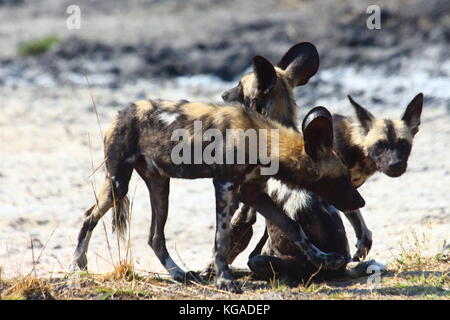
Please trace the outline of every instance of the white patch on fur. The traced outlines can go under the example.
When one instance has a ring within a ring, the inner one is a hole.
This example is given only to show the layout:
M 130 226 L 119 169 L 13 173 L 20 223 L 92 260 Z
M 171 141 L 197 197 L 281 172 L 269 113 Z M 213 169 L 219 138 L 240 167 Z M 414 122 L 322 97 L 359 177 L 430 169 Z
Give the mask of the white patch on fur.
M 157 165 L 155 161 L 147 156 L 145 156 L 145 160 L 147 165 L 147 168 L 150 170 L 154 170 L 158 172 L 161 176 L 167 176 L 167 175 L 164 170 Z
M 92 231 L 88 231 L 85 236 L 82 240 L 80 245 L 78 246 L 76 250 L 75 257 L 77 259 L 83 255 L 85 255 L 87 250 L 87 244 L 88 244 L 92 234 Z
M 270 236 L 269 234 L 269 238 L 265 243 L 261 251 L 261 254 L 264 255 L 274 255 L 274 253 L 272 249 Z
M 402 138 L 408 140 L 412 145 L 413 137 L 411 133 L 411 129 L 407 126 L 405 122 L 401 120 L 392 120 L 396 133 L 398 139 Z
M 113 183 L 114 183 L 115 188 L 116 190 L 119 189 L 119 180 L 118 182 L 115 178 L 115 176 L 112 176 L 111 178 Z
M 294 218 L 295 214 L 302 208 L 307 208 L 310 204 L 311 198 L 307 192 L 308 191 L 302 190 L 292 190 L 292 194 L 286 202 L 284 206 L 284 209 L 288 215 Z
M 179 115 L 180 114 L 174 113 L 161 112 L 158 117 L 160 121 L 164 122 L 166 125 L 170 125 L 177 120 L 177 119 Z
M 277 196 L 277 200 L 281 201 L 287 198 L 287 200 L 284 204 L 283 208 L 286 214 L 291 218 L 295 220 L 296 218 L 296 213 L 303 208 L 307 208 L 310 204 L 311 200 L 311 197 L 306 190 L 300 190 L 292 189 L 278 180 L 273 179 L 269 179 L 267 184 L 268 194 L 270 195 L 276 191 Z

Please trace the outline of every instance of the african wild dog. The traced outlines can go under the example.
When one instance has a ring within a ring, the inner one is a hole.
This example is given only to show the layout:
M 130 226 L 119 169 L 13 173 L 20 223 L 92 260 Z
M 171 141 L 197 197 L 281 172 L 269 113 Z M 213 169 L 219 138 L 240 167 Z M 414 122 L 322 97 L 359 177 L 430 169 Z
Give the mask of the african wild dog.
M 361 185 L 378 170 L 391 177 L 397 177 L 405 173 L 414 135 L 417 133 L 420 123 L 420 118 L 423 102 L 423 94 L 418 94 L 409 104 L 400 120 L 384 120 L 375 118 L 371 113 L 359 105 L 349 96 L 351 102 L 357 114 L 357 120 L 334 114 L 335 136 L 334 146 L 351 170 L 352 182 L 356 188 Z M 299 194 L 294 193 L 279 182 L 270 180 L 268 184 L 268 192 L 276 203 L 294 220 L 301 224 L 311 241 L 321 249 L 327 252 L 336 252 L 346 257 L 350 256 L 345 230 L 336 209 L 315 195 L 305 192 L 302 199 L 297 198 Z M 294 248 L 283 232 L 267 220 L 267 228 L 268 238 L 262 250 L 262 255 L 258 255 L 258 250 L 262 247 L 263 237 L 258 249 L 253 252 L 248 265 L 254 273 L 265 278 L 272 278 L 274 270 L 280 276 L 295 282 L 308 279 L 317 269 L 300 250 Z M 371 233 L 365 225 L 359 210 L 344 212 L 354 228 L 358 239 L 362 239 L 368 242 L 366 251 L 361 252 L 362 243 L 356 243 L 360 246 L 354 257 L 354 261 L 365 256 L 370 248 L 371 242 Z M 327 278 L 345 274 L 344 269 L 339 270 L 319 272 L 319 277 Z M 316 227 L 318 223 L 322 228 Z M 300 200 L 300 204 L 294 202 Z M 360 270 L 365 274 L 366 270 Z
M 179 129 L 187 130 L 191 139 L 197 133 L 194 129 L 196 121 L 201 121 L 203 128 L 215 129 L 222 133 L 229 130 L 265 129 L 268 137 L 275 129 L 278 135 L 278 153 L 265 152 L 279 162 L 279 171 L 271 177 L 279 179 L 293 188 L 304 188 L 315 192 L 340 209 L 349 210 L 364 206 L 364 200 L 352 185 L 348 170 L 332 148 L 333 134 L 331 114 L 324 107 L 317 107 L 307 114 L 302 125 L 303 137 L 298 131 L 290 129 L 255 112 L 241 107 L 199 103 L 144 100 L 137 102 L 120 112 L 105 135 L 104 144 L 107 175 L 96 203 L 85 212 L 86 217 L 78 237 L 78 243 L 74 257 L 73 267 L 84 269 L 87 265 L 86 253 L 92 232 L 99 220 L 111 207 L 125 209 L 128 202 L 126 198 L 130 178 L 134 168 L 145 182 L 150 192 L 152 215 L 149 243 L 162 264 L 174 279 L 182 282 L 189 275 L 176 265 L 166 249 L 164 231 L 168 210 L 169 178 L 213 178 L 216 200 L 216 219 L 215 256 L 216 287 L 239 293 L 239 284 L 235 282 L 225 259 L 229 248 L 230 221 L 239 201 L 254 207 L 268 220 L 280 227 L 297 246 L 304 248 L 311 247 L 298 225 L 283 213 L 263 190 L 263 186 L 269 177 L 261 174 L 262 167 L 259 157 L 257 164 L 190 163 L 174 164 L 171 157 L 173 149 L 179 142 L 172 140 L 172 133 Z M 332 254 L 316 254 L 316 264 L 323 264 L 328 268 L 337 268 L 346 262 L 340 255 Z M 249 145 L 233 136 L 223 143 L 223 152 L 235 151 L 243 142 L 248 160 Z M 117 231 L 123 232 L 127 222 L 126 210 L 116 210 L 114 222 Z M 192 157 L 197 147 L 194 143 L 190 143 Z M 265 151 L 272 150 L 269 139 Z M 203 151 L 208 144 L 204 143 L 200 147 Z M 225 151 L 226 146 L 232 147 Z
M 352 121 L 350 118 L 334 115 L 335 127 L 335 146 L 351 170 L 352 182 L 358 188 L 376 171 L 381 171 L 390 176 L 399 176 L 405 171 L 413 137 L 417 131 L 422 107 L 423 95 L 419 93 L 409 105 L 401 120 L 377 120 L 366 110 L 349 98 L 356 111 L 358 122 Z M 256 109 L 250 100 L 255 94 L 255 84 L 259 82 L 273 84 L 264 99 L 259 99 L 259 111 L 271 118 L 296 128 L 295 105 L 293 98 L 293 86 L 285 85 L 293 82 L 285 76 L 293 73 L 288 70 L 294 66 L 298 69 L 307 60 L 310 68 L 302 67 L 306 71 L 302 76 L 309 76 L 308 70 L 317 69 L 318 63 L 318 55 L 311 43 L 300 43 L 291 48 L 276 67 L 261 58 L 254 62 L 254 72 L 244 76 L 236 87 L 226 91 L 223 95 L 224 100 L 228 102 L 238 101 L 244 103 L 246 107 Z M 339 253 L 350 260 L 350 254 L 343 224 L 336 209 L 322 201 L 319 197 L 311 193 L 291 189 L 278 181 L 270 179 L 268 183 L 268 190 L 272 197 L 286 212 L 304 228 L 311 241 L 324 251 Z M 265 268 L 266 273 L 272 274 L 272 269 L 267 269 L 269 260 L 283 274 L 292 269 L 297 277 L 306 276 L 317 270 L 297 248 L 290 250 L 282 247 L 289 247 L 282 233 L 272 230 L 270 243 L 266 244 L 266 254 L 281 256 L 281 252 L 286 252 L 283 260 L 268 257 L 252 259 L 249 263 L 252 270 Z M 252 236 L 252 225 L 256 220 L 256 214 L 253 209 L 244 205 L 233 215 L 231 236 L 233 245 L 228 258 L 228 263 L 232 263 L 236 256 L 246 248 Z M 343 212 L 351 223 L 357 236 L 357 251 L 353 257 L 355 261 L 365 257 L 369 251 L 372 243 L 371 232 L 367 227 L 359 210 Z M 250 257 L 253 257 L 260 252 L 268 237 L 267 230 Z M 212 270 L 209 266 L 203 273 L 207 274 Z M 258 71 L 263 63 L 265 72 Z M 292 115 L 292 119 L 286 119 L 286 114 Z M 279 81 L 284 86 L 280 89 Z M 285 88 L 290 92 L 285 94 Z
M 314 45 L 308 42 L 303 42 L 295 45 L 288 50 L 275 68 L 263 57 L 255 56 L 253 60 L 253 72 L 245 75 L 241 78 L 237 86 L 223 93 L 222 97 L 225 102 L 233 103 L 237 102 L 249 109 L 254 110 L 297 131 L 297 110 L 294 95 L 294 88 L 308 83 L 309 79 L 315 75 L 319 66 L 319 55 Z M 256 212 L 242 203 L 237 213 L 233 217 L 232 245 L 230 249 L 228 262 L 231 264 L 236 256 L 246 248 L 253 234 L 251 226 L 256 222 Z M 212 261 L 202 272 L 202 276 L 209 277 L 214 271 L 214 265 Z

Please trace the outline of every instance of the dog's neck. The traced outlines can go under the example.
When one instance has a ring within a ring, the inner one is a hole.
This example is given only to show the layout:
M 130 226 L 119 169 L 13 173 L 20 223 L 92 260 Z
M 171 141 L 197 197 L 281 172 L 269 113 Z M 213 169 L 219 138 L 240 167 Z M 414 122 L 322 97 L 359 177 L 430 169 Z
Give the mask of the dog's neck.
M 297 116 L 297 107 L 296 102 L 294 96 L 294 88 L 291 87 L 285 79 L 284 71 L 276 67 L 278 78 L 274 88 L 268 95 L 267 100 L 265 107 L 262 112 L 266 116 L 279 122 L 285 126 L 297 130 L 296 122 Z
M 297 187 L 307 187 L 303 184 L 308 182 L 310 180 L 314 180 L 313 177 L 319 175 L 320 168 L 311 159 L 305 152 L 304 141 L 302 135 L 293 129 L 280 131 L 278 154 L 279 164 L 279 170 L 274 176 L 274 178 L 280 180 L 289 185 Z

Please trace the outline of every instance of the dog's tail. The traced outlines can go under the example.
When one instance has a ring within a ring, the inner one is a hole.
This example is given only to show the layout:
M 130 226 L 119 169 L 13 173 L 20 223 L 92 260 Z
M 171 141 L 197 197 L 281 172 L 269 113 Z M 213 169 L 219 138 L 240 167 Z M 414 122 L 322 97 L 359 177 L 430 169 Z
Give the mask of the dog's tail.
M 107 174 L 108 179 L 110 179 L 111 195 L 114 200 L 112 224 L 113 230 L 119 234 L 124 239 L 130 213 L 130 204 L 127 195 L 129 182 L 135 166 L 138 142 L 138 135 L 135 115 L 136 109 L 136 105 L 132 105 L 121 112 L 120 111 L 112 125 L 105 134 L 104 144 L 106 160 Z
M 124 196 L 121 200 L 117 201 L 115 208 L 113 208 L 112 223 L 112 231 L 117 233 L 120 237 L 120 238 L 125 239 L 125 235 L 129 221 L 130 215 L 130 203 L 128 197 Z

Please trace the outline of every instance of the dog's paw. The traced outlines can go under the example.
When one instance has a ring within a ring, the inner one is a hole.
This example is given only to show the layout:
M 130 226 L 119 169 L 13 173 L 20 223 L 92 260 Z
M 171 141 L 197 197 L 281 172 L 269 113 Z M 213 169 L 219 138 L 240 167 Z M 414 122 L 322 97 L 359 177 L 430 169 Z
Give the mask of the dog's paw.
M 185 283 L 186 281 L 186 273 L 184 271 L 180 270 L 176 269 L 178 270 L 170 270 L 169 272 L 173 280 L 174 280 L 181 283 Z
M 372 239 L 371 234 L 365 236 L 360 239 L 358 239 L 356 246 L 357 250 L 352 259 L 354 261 L 363 261 L 367 256 L 372 246 Z
M 76 259 L 70 264 L 69 269 L 72 272 L 82 271 L 86 271 L 88 262 L 87 261 L 87 257 L 85 256 L 81 256 L 77 259 Z
M 185 273 L 185 277 L 186 281 L 191 281 L 202 284 L 203 283 L 205 282 L 204 279 L 199 272 L 192 271 L 188 271 Z
M 214 264 L 212 261 L 211 263 L 207 265 L 207 267 L 200 272 L 200 276 L 204 279 L 211 280 L 215 275 L 215 271 Z
M 181 270 L 172 271 L 171 275 L 173 280 L 177 281 L 178 282 L 186 284 L 187 282 L 192 281 L 198 283 L 203 283 L 204 281 L 203 279 L 198 272 L 193 271 L 189 271 L 185 272 L 180 269 Z
M 242 290 L 240 285 L 239 282 L 235 281 L 236 280 L 231 280 L 219 277 L 217 277 L 215 282 L 216 288 L 222 290 L 238 294 L 242 293 Z
M 323 265 L 324 269 L 335 270 L 345 266 L 348 260 L 341 255 L 336 253 L 326 253 L 323 259 Z
M 381 263 L 374 260 L 368 260 L 370 261 L 355 262 L 351 262 L 347 264 L 346 275 L 350 278 L 355 278 L 367 276 L 374 273 L 375 272 L 385 272 L 387 269 L 386 264 Z

